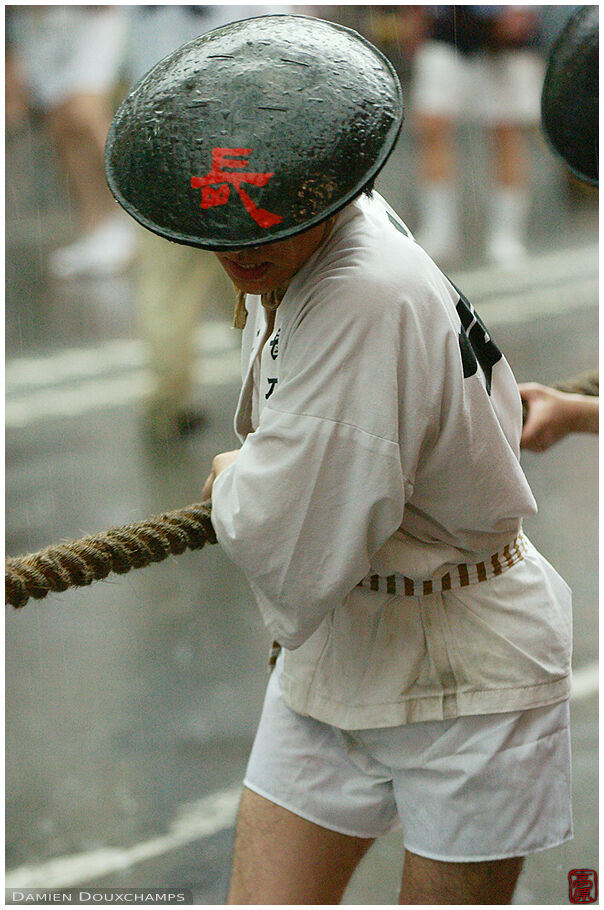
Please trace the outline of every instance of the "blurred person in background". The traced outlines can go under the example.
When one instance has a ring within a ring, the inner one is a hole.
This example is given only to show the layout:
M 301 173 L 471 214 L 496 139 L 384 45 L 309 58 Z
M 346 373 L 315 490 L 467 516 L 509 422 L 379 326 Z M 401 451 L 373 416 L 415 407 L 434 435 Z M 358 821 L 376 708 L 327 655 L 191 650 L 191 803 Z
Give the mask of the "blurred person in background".
M 144 428 L 151 441 L 160 443 L 186 436 L 203 428 L 206 418 L 194 396 L 193 371 L 195 356 L 195 330 L 211 301 L 225 312 L 232 306 L 233 287 L 214 256 L 206 251 L 175 243 L 168 243 L 148 231 L 139 231 L 135 264 L 135 297 L 141 336 L 148 349 L 153 386 L 144 406 Z M 230 5 L 198 6 L 169 5 L 131 7 L 129 13 L 129 36 L 127 52 L 127 70 L 130 81 L 135 82 L 156 63 L 179 46 L 208 31 L 235 20 L 265 13 L 268 8 Z
M 440 263 L 449 263 L 457 259 L 462 231 L 455 135 L 457 125 L 464 120 L 474 120 L 486 128 L 492 146 L 493 182 L 489 205 L 486 253 L 490 261 L 509 266 L 525 255 L 525 233 L 528 210 L 528 161 L 522 129 L 538 123 L 543 64 L 538 50 L 539 32 L 536 8 L 526 6 L 459 6 L 424 7 L 425 41 L 419 46 L 414 61 L 414 71 L 410 105 L 416 114 L 420 177 L 418 242 Z
M 426 10 L 424 6 L 417 5 L 395 6 L 373 5 L 365 8 L 361 31 L 387 55 L 395 67 L 404 87 L 408 83 L 411 77 L 413 58 L 426 37 Z
M 133 253 L 135 232 L 119 211 L 106 186 L 104 175 L 104 143 L 112 115 L 111 94 L 116 85 L 123 54 L 127 26 L 123 8 L 118 6 L 41 6 L 10 6 L 11 63 L 14 80 L 19 75 L 28 94 L 30 106 L 42 111 L 46 125 L 66 172 L 70 189 L 74 192 L 82 236 L 69 246 L 54 251 L 49 258 L 49 270 L 54 277 L 67 279 L 82 276 L 101 277 L 118 273 L 130 263 Z
M 541 103 L 543 128 L 553 150 L 565 163 L 567 170 L 586 185 L 598 187 L 599 181 L 599 11 L 596 5 L 578 8 L 566 24 L 551 51 L 544 80 Z M 520 446 L 533 451 L 543 451 L 571 433 L 599 433 L 599 374 L 594 372 L 551 388 L 537 383 L 520 384 L 520 394 L 527 411 Z M 581 394 L 587 388 L 590 394 Z

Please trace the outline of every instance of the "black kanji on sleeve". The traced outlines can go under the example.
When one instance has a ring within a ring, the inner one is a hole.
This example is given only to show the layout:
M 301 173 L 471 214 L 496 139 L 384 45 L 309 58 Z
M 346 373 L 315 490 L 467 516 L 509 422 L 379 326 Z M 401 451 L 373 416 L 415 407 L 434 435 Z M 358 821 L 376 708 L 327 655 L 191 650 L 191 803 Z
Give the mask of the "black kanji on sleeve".
M 485 377 L 486 389 L 490 396 L 491 392 L 493 367 L 502 357 L 502 353 L 492 340 L 484 324 L 466 297 L 456 288 L 460 296 L 456 307 L 461 323 L 460 333 L 458 337 L 462 362 L 464 379 L 476 374 L 479 364 Z
M 406 228 L 400 220 L 396 218 L 389 212 L 387 213 L 388 218 L 391 223 L 399 232 L 403 234 L 407 237 L 409 237 L 409 233 Z

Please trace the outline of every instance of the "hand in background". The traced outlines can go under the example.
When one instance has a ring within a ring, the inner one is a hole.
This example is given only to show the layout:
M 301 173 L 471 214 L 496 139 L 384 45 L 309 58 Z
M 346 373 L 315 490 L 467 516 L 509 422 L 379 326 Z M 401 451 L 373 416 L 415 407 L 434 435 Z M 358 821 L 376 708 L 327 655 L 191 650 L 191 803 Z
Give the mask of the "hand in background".
M 538 452 L 547 449 L 570 433 L 577 432 L 597 433 L 599 428 L 599 398 L 585 395 L 567 393 L 535 383 L 528 383 L 519 385 L 520 395 L 528 410 L 520 442 L 522 448 Z

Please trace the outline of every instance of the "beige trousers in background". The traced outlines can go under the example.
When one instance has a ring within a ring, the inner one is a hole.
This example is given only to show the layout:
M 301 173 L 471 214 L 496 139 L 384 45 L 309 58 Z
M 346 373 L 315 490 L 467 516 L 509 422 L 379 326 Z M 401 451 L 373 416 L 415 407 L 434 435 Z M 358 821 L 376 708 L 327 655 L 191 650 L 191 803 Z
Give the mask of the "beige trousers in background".
M 135 268 L 135 295 L 140 336 L 148 347 L 149 367 L 153 377 L 153 388 L 147 401 L 147 409 L 161 411 L 168 418 L 191 404 L 196 329 L 207 310 L 232 319 L 234 289 L 215 256 L 210 252 L 170 242 L 141 228 Z

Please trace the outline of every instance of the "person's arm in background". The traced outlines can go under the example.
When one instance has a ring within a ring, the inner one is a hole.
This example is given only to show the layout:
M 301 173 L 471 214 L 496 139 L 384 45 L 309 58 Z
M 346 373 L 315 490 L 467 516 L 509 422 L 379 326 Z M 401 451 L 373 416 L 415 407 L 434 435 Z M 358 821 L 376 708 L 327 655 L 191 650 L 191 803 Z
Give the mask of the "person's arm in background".
M 528 383 L 519 385 L 521 399 L 528 409 L 521 438 L 521 447 L 534 451 L 543 451 L 571 433 L 599 433 L 599 398 L 589 395 L 566 392 L 536 383 Z

